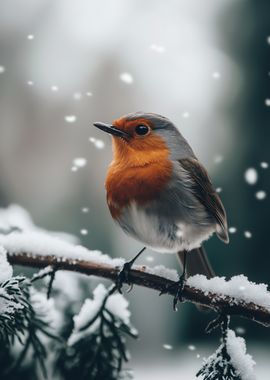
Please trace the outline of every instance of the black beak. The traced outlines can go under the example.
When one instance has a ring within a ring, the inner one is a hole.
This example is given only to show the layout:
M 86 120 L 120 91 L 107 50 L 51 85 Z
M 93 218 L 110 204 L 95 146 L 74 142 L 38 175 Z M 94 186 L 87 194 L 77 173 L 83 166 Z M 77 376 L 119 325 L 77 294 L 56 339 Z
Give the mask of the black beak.
M 129 135 L 129 134 L 119 129 L 118 129 L 112 125 L 100 122 L 95 122 L 93 125 L 99 129 L 103 131 L 118 137 L 127 138 L 131 137 Z

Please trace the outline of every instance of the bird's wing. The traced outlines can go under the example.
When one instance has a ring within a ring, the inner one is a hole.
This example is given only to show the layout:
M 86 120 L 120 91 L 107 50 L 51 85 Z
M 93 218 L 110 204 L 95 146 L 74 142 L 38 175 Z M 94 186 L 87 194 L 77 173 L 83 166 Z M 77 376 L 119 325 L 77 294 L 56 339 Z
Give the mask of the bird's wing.
M 199 162 L 199 161 L 193 158 L 187 158 L 179 160 L 180 165 L 186 172 L 191 181 L 191 186 L 195 196 L 204 206 L 209 213 L 213 216 L 217 223 L 217 228 L 216 233 L 220 239 L 227 243 L 229 242 L 226 213 L 223 205 L 218 195 L 214 189 L 208 174 L 206 170 Z

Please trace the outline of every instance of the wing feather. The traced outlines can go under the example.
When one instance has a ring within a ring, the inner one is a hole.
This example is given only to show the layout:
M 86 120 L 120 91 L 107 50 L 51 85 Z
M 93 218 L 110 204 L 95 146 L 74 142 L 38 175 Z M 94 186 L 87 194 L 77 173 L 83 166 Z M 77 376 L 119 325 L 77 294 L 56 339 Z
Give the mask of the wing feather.
M 216 232 L 219 238 L 228 244 L 229 240 L 226 213 L 223 205 L 218 195 L 214 189 L 209 176 L 206 170 L 199 162 L 199 161 L 193 158 L 180 159 L 179 162 L 182 167 L 187 173 L 191 181 L 192 185 L 192 189 L 196 197 L 204 206 L 209 213 L 213 216 L 217 223 L 217 228 Z

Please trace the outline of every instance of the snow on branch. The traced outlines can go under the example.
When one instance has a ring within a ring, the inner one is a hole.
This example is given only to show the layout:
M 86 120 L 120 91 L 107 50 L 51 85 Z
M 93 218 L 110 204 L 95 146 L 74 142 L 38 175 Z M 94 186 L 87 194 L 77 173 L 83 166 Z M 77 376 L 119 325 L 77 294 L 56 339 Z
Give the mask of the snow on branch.
M 49 266 L 62 270 L 76 271 L 88 275 L 94 275 L 115 281 L 123 263 L 123 259 L 113 259 L 96 251 L 90 251 L 85 248 L 68 243 L 57 238 L 37 233 L 24 233 L 14 232 L 8 235 L 0 236 L 0 244 L 7 250 L 8 259 L 11 264 L 42 268 Z M 250 283 L 244 275 L 236 276 L 227 282 L 224 278 L 215 277 L 209 280 L 200 274 L 188 279 L 183 292 L 183 300 L 205 306 L 230 315 L 237 315 L 250 319 L 266 326 L 270 326 L 270 295 L 265 284 Z M 136 266 L 130 272 L 130 283 L 150 288 L 173 295 L 173 283 L 177 281 L 177 274 L 175 270 L 171 270 L 161 266 L 151 268 L 144 266 Z
M 124 259 L 118 258 L 114 259 L 98 251 L 92 251 L 79 245 L 77 240 L 73 236 L 65 234 L 48 232 L 35 226 L 27 212 L 18 206 L 14 205 L 6 209 L 0 209 L 0 245 L 7 253 L 8 260 L 11 264 L 42 268 L 49 266 L 55 270 L 66 270 L 79 272 L 88 275 L 94 275 L 115 281 L 120 269 L 124 263 Z M 266 326 L 270 326 L 270 295 L 265 284 L 256 284 L 251 282 L 243 275 L 236 276 L 227 282 L 222 276 L 209 279 L 201 275 L 196 275 L 188 279 L 183 292 L 183 300 L 205 306 L 228 315 L 237 315 L 250 319 Z M 161 266 L 151 268 L 144 266 L 134 266 L 129 277 L 130 283 L 154 289 L 160 292 L 174 295 L 172 284 L 178 280 L 177 271 Z

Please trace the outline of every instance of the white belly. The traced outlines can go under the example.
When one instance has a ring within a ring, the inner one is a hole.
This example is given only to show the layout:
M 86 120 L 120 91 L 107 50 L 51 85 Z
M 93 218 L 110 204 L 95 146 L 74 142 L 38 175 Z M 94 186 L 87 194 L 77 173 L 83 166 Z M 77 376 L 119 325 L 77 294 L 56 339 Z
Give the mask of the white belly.
M 193 249 L 201 246 L 202 242 L 210 237 L 215 230 L 214 225 L 188 224 L 179 218 L 179 220 L 169 220 L 169 219 L 156 214 L 150 210 L 139 206 L 134 202 L 132 202 L 129 207 L 125 208 L 118 221 L 120 225 L 125 232 L 141 242 L 146 246 L 156 251 L 164 253 L 174 253 L 185 250 L 189 251 Z

